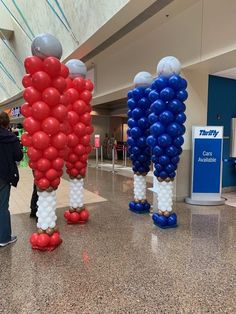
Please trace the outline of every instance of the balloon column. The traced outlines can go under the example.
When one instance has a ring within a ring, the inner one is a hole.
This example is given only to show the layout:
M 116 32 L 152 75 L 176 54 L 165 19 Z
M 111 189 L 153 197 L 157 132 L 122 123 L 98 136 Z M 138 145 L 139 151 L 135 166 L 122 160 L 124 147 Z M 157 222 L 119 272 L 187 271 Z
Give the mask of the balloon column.
M 33 40 L 31 48 L 33 56 L 27 57 L 24 63 L 27 74 L 23 78 L 22 83 L 25 88 L 23 95 L 26 102 L 21 108 L 22 113 L 25 117 L 24 124 L 24 128 L 28 132 L 22 135 L 22 144 L 28 147 L 29 166 L 33 169 L 34 181 L 37 187 L 38 192 L 38 209 L 37 214 L 38 220 L 37 224 L 38 232 L 32 234 L 30 241 L 33 248 L 41 250 L 52 250 L 58 246 L 62 241 L 56 227 L 56 190 L 60 182 L 60 178 L 63 172 L 64 159 L 64 150 L 66 145 L 67 139 L 64 133 L 63 121 L 67 113 L 63 93 L 66 86 L 66 79 L 69 73 L 67 67 L 59 61 L 62 54 L 62 48 L 60 42 L 53 36 L 49 34 L 41 34 Z
M 157 78 L 153 81 L 149 95 L 151 103 L 151 113 L 148 118 L 150 123 L 150 134 L 146 141 L 152 150 L 152 160 L 155 166 L 154 174 L 157 178 L 158 182 L 157 192 L 158 204 L 158 212 L 153 214 L 152 218 L 155 224 L 162 228 L 177 227 L 177 217 L 175 213 L 172 213 L 173 182 L 176 175 L 177 166 L 180 159 L 179 157 L 182 151 L 181 147 L 184 142 L 183 136 L 185 132 L 184 123 L 186 119 L 184 112 L 186 108 L 184 102 L 188 96 L 186 89 L 188 83 L 179 74 L 181 69 L 181 65 L 178 59 L 174 57 L 164 57 L 159 63 L 157 67 Z
M 85 224 L 89 217 L 89 211 L 84 207 L 83 196 L 84 177 L 86 173 L 88 154 L 91 152 L 90 137 L 93 132 L 93 128 L 91 124 L 91 107 L 90 102 L 92 98 L 93 84 L 90 80 L 85 79 L 87 71 L 85 64 L 79 60 L 73 59 L 65 63 L 69 69 L 69 78 L 67 78 L 67 88 L 65 95 L 69 97 L 70 101 L 70 105 L 68 107 L 68 122 L 69 126 L 68 143 L 68 157 L 66 163 L 67 172 L 70 177 L 70 208 L 63 214 L 68 224 Z
M 129 209 L 134 212 L 140 214 L 149 212 L 150 206 L 146 199 L 146 176 L 150 169 L 151 157 L 151 151 L 146 142 L 147 137 L 149 134 L 149 124 L 148 117 L 150 113 L 150 102 L 148 98 L 151 83 L 153 79 L 150 73 L 142 71 L 137 74 L 134 79 L 135 89 L 128 91 L 128 125 L 129 127 L 127 132 L 128 138 L 127 143 L 131 161 L 132 160 L 134 176 L 134 201 L 129 202 Z

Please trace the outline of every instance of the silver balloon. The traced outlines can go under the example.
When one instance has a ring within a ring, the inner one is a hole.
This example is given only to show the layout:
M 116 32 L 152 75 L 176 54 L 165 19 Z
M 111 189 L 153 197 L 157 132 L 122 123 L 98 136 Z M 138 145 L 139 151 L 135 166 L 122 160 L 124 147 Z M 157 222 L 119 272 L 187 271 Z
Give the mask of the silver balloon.
M 153 81 L 153 77 L 152 76 L 149 72 L 143 71 L 140 72 L 135 75 L 135 76 L 133 81 L 135 86 L 147 86 L 151 85 L 152 81 Z
M 74 78 L 79 76 L 86 77 L 87 72 L 87 68 L 85 64 L 81 61 L 77 59 L 70 59 L 66 64 L 69 70 L 69 77 Z
M 56 58 L 60 59 L 62 55 L 62 46 L 58 39 L 52 35 L 47 33 L 43 33 L 35 37 L 31 45 L 31 50 L 33 55 L 41 58 L 44 59 L 50 56 L 56 57 Z

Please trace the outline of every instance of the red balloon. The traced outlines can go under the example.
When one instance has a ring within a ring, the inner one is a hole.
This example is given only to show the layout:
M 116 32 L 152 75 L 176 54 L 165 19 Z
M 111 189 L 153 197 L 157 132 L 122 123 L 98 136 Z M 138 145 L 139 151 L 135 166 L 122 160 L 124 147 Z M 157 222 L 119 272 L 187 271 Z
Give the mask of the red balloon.
M 72 163 L 72 164 L 78 161 L 78 156 L 76 154 L 72 153 L 70 155 L 69 153 L 68 160 L 68 161 Z
M 94 88 L 94 85 L 91 80 L 87 79 L 86 81 L 85 79 L 85 88 L 90 91 L 92 92 Z
M 60 103 L 65 106 L 68 106 L 70 103 L 70 99 L 68 95 L 61 95 L 60 98 Z
M 29 147 L 27 153 L 28 156 L 31 161 L 37 161 L 42 157 L 42 153 L 41 151 L 36 149 L 33 147 Z
M 33 233 L 30 238 L 30 242 L 32 246 L 37 246 L 38 242 L 38 240 L 39 234 L 37 233 Z
M 71 78 L 67 77 L 66 80 L 66 85 L 67 85 L 66 89 L 68 89 L 73 88 L 73 84 Z
M 32 116 L 37 120 L 43 120 L 50 115 L 50 108 L 45 102 L 41 101 L 36 101 L 32 106 Z
M 70 154 L 70 149 L 67 147 L 65 147 L 65 148 L 59 151 L 59 153 L 58 157 L 63 158 L 65 160 L 69 159 L 68 158 L 69 152 Z
M 52 181 L 51 181 L 50 185 L 54 188 L 57 188 L 59 186 L 60 182 L 60 178 L 58 176 L 57 178 Z
M 77 223 L 75 222 L 78 222 L 80 219 L 80 214 L 79 213 L 75 211 L 76 212 L 72 212 L 70 215 L 70 219 L 69 217 L 70 221 Z
M 83 114 L 84 113 L 85 113 L 87 105 L 83 100 L 78 100 L 74 102 L 73 105 L 73 110 L 79 115 Z
M 91 145 L 87 145 L 89 146 L 86 146 L 86 153 L 89 154 L 92 150 L 92 146 Z
M 84 165 L 81 161 L 77 161 L 74 166 L 75 166 L 75 168 L 79 170 L 83 168 L 84 166 Z
M 94 131 L 94 130 L 93 126 L 86 126 L 86 134 L 91 135 Z
M 51 56 L 46 58 L 45 58 L 43 62 L 43 67 L 44 71 L 48 74 L 53 78 L 59 76 L 60 74 L 61 68 L 61 64 L 59 60 L 56 58 Z
M 50 242 L 50 238 L 48 234 L 47 233 L 43 233 L 38 235 L 37 245 L 40 247 L 46 247 L 48 246 Z
M 46 175 L 45 175 L 48 180 L 51 181 L 55 180 L 58 176 L 58 174 L 56 170 L 54 169 L 49 169 L 46 173 Z
M 41 190 L 46 190 L 50 185 L 50 184 L 49 180 L 45 178 L 42 178 L 40 179 L 36 182 L 36 184 Z
M 32 79 L 30 74 L 26 74 L 26 76 L 25 74 L 22 80 L 22 85 L 26 88 L 32 86 Z
M 92 93 L 88 90 L 84 90 L 80 95 L 80 99 L 84 100 L 86 103 L 90 103 L 90 102 L 92 98 Z
M 85 113 L 86 112 L 91 113 L 92 109 L 90 105 L 88 104 L 86 107 Z
M 74 111 L 69 111 L 67 116 L 68 122 L 69 122 L 71 126 L 73 126 L 79 121 L 79 117 L 77 113 Z
M 59 234 L 56 232 L 55 232 L 51 235 L 50 240 L 50 241 L 49 245 L 52 246 L 56 246 L 60 244 L 61 240 Z
M 69 170 L 73 168 L 73 163 L 67 162 L 66 163 L 67 170 L 68 168 Z
M 41 100 L 41 93 L 36 89 L 32 86 L 30 87 L 28 87 L 24 90 L 23 95 L 24 99 L 30 104 L 32 104 L 37 101 Z
M 58 156 L 58 152 L 56 148 L 52 146 L 48 146 L 50 147 L 46 148 L 44 152 L 43 151 L 43 156 L 47 159 L 49 160 L 53 160 L 57 158 Z
M 62 158 L 58 158 L 56 159 L 52 162 L 52 166 L 54 169 L 59 171 L 63 168 L 64 162 Z
M 74 177 L 77 177 L 79 174 L 79 170 L 75 168 L 72 168 L 70 171 L 70 175 Z
M 89 125 L 91 122 L 91 117 L 90 113 L 84 113 L 84 114 L 80 116 L 80 121 L 86 125 Z
M 43 172 L 39 171 L 40 170 L 35 169 L 33 173 L 35 179 L 38 180 L 42 178 L 43 178 L 44 175 Z
M 60 131 L 65 134 L 67 135 L 71 133 L 72 132 L 72 128 L 68 121 L 65 120 L 64 122 L 60 124 Z
M 89 217 L 89 213 L 87 209 L 84 209 L 84 210 L 80 212 L 80 220 L 85 221 L 87 221 Z
M 42 130 L 48 134 L 51 135 L 53 135 L 59 132 L 59 129 L 60 125 L 58 120 L 53 117 L 49 117 L 45 119 L 42 123 Z
M 61 63 L 61 67 L 60 74 L 63 78 L 67 78 L 69 74 L 69 70 L 67 66 L 65 64 Z
M 86 146 L 87 145 L 90 143 L 90 136 L 88 135 L 86 135 L 82 137 L 80 141 L 80 143 Z
M 20 109 L 21 110 L 21 114 L 25 117 L 30 117 L 32 114 L 32 110 L 31 106 L 27 103 L 26 103 L 22 105 Z
M 31 133 L 31 135 L 40 130 L 41 126 L 40 123 L 33 118 L 31 117 L 27 117 L 24 121 L 23 126 L 24 124 L 24 128 L 30 135 Z
M 22 134 L 21 138 L 21 142 L 24 146 L 28 147 L 32 145 L 32 139 L 27 133 L 23 133 L 25 134 Z
M 47 88 L 51 86 L 51 79 L 49 75 L 46 72 L 42 71 L 38 71 L 32 75 L 32 83 L 35 88 L 41 92 L 42 92 Z
M 36 72 L 41 71 L 43 68 L 43 63 L 41 59 L 39 57 L 35 56 L 28 56 L 30 57 L 26 57 L 24 61 L 24 65 L 27 73 L 31 74 L 31 75 L 35 73 Z
M 80 161 L 84 163 L 86 163 L 88 159 L 88 154 L 84 154 L 80 157 Z
M 75 89 L 76 87 L 76 89 L 80 94 L 85 88 L 85 82 L 84 78 L 80 77 L 77 77 L 73 79 L 73 85 Z
M 66 135 L 61 132 L 59 132 L 59 133 L 53 136 L 51 140 L 52 145 L 56 148 L 59 149 L 63 149 L 65 146 L 67 142 L 67 138 Z
M 65 95 L 69 96 L 71 104 L 72 103 L 73 103 L 77 100 L 79 99 L 79 95 L 78 91 L 74 88 L 69 88 L 65 93 Z
M 67 110 L 68 112 L 73 111 L 73 107 L 72 104 L 70 104 L 67 106 Z M 67 98 L 68 96 L 67 94 L 67 96 L 65 95 Z
M 55 106 L 52 110 L 52 116 L 59 120 L 60 121 L 66 120 L 65 119 L 67 116 L 67 108 L 63 105 L 57 105 L 59 106 Z
M 74 148 L 74 152 L 78 155 L 79 155 L 79 156 L 84 154 L 86 151 L 84 146 L 80 144 L 79 144 Z
M 75 147 L 79 142 L 79 140 L 77 136 L 73 133 L 69 134 L 67 139 L 68 141 L 67 145 L 69 146 L 67 147 Z
M 36 163 L 33 161 L 29 160 L 29 167 L 34 170 L 36 167 Z
M 70 212 L 71 211 L 67 210 L 64 212 L 64 216 L 66 220 L 67 219 L 68 220 L 70 216 Z
M 45 158 L 40 158 L 37 162 L 37 170 L 42 171 L 40 172 L 45 172 L 50 169 L 51 165 L 51 164 L 49 160 Z
M 67 86 L 66 83 L 65 79 L 62 77 L 60 76 L 58 77 L 54 79 L 53 78 L 52 85 L 52 86 L 56 88 L 60 93 L 63 93 L 65 90 Z
M 42 97 L 43 101 L 47 103 L 50 106 L 54 106 L 58 104 L 59 104 L 60 100 L 60 94 L 56 88 L 52 87 L 48 87 L 47 90 L 46 88 L 42 94 Z
M 85 177 L 86 173 L 86 168 L 84 168 L 80 170 L 79 173 L 81 176 Z
M 34 134 L 32 138 L 32 141 L 34 148 L 42 150 L 47 149 L 50 143 L 50 139 L 49 136 L 45 133 L 41 131 L 39 131 L 35 133 Z
M 83 123 L 79 122 L 74 126 L 74 131 L 77 136 L 81 138 L 84 134 L 85 136 L 85 125 Z

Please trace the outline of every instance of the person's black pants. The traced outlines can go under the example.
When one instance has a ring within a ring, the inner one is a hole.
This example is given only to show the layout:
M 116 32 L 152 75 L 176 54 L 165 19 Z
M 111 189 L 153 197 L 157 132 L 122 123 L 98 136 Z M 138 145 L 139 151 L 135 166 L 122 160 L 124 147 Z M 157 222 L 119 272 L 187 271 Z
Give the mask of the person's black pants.
M 36 213 L 38 209 L 37 203 L 38 199 L 37 188 L 35 184 L 34 183 L 33 190 L 33 191 L 31 199 L 31 206 L 30 204 L 31 211 L 31 215 L 36 215 Z
M 0 186 L 0 243 L 6 243 L 11 240 L 11 221 L 9 209 L 10 186 L 10 184 L 6 183 L 1 185 Z

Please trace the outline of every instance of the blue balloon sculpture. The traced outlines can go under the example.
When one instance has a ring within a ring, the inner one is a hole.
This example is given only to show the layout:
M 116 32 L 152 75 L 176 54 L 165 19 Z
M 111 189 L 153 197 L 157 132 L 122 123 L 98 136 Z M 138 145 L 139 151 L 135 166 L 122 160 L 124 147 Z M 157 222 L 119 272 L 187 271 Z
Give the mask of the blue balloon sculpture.
M 153 82 L 148 97 L 151 103 L 150 110 L 151 112 L 148 117 L 150 125 L 150 134 L 147 138 L 147 143 L 152 151 L 152 158 L 155 168 L 154 174 L 157 178 L 158 182 L 158 212 L 153 214 L 153 223 L 161 228 L 172 228 L 177 226 L 177 215 L 172 212 L 173 181 L 176 175 L 177 166 L 182 152 L 182 146 L 184 142 L 183 136 L 185 132 L 184 124 L 186 120 L 186 116 L 184 112 L 186 108 L 184 102 L 188 96 L 186 89 L 187 85 L 187 81 L 179 75 L 181 66 L 179 61 L 174 57 L 165 57 L 158 63 L 157 70 L 158 75 Z
M 149 96 L 151 91 L 150 86 L 153 79 L 150 73 L 142 71 L 137 74 L 134 79 L 135 88 L 128 92 L 128 132 L 127 130 L 128 138 L 127 140 L 129 156 L 132 162 L 134 175 L 134 201 L 129 202 L 129 209 L 133 212 L 140 214 L 145 213 L 149 213 L 150 209 L 150 205 L 146 199 L 146 176 L 150 169 L 151 159 L 151 150 L 147 143 L 147 138 L 149 135 L 149 131 L 150 123 L 148 118 L 150 114 L 150 102 Z M 154 99 L 155 95 L 153 95 Z

